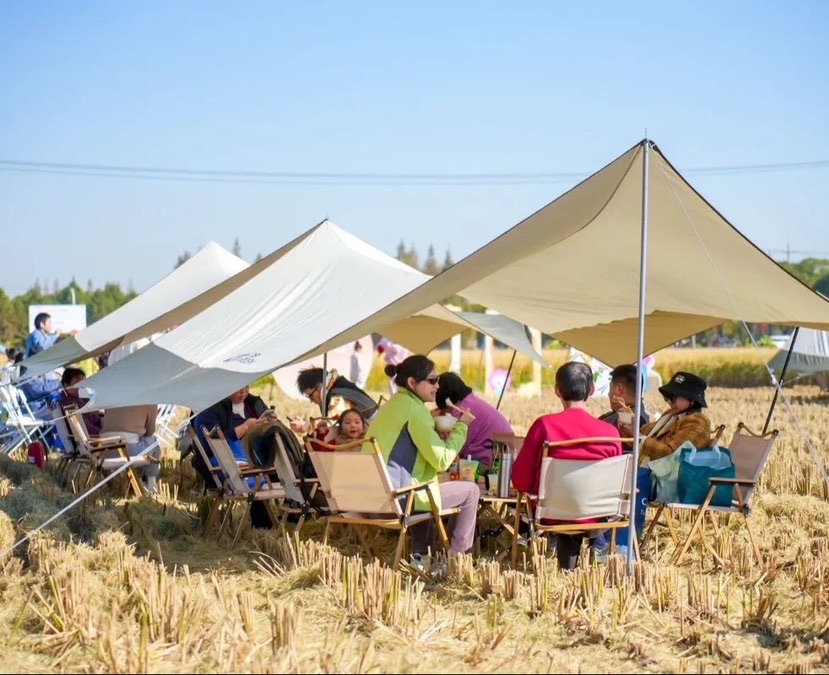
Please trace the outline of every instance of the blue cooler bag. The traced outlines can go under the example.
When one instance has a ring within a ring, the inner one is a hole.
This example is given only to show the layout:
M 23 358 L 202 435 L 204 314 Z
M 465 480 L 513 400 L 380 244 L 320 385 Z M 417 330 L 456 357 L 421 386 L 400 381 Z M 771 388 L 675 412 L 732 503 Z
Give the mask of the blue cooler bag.
M 730 451 L 725 448 L 712 447 L 700 450 L 683 448 L 680 454 L 680 464 L 677 487 L 678 496 L 681 503 L 692 504 L 702 504 L 705 500 L 710 489 L 709 478 L 728 478 L 732 479 L 736 477 L 736 470 L 732 460 Z M 733 493 L 733 485 L 722 485 L 717 487 L 710 504 L 714 506 L 728 507 L 732 505 Z

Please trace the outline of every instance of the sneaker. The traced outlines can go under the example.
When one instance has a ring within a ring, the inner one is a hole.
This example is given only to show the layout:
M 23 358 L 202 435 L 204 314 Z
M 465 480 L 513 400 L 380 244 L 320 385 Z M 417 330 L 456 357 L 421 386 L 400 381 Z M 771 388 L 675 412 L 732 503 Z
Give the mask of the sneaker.
M 615 548 L 615 552 L 618 556 L 624 560 L 627 560 L 628 554 L 628 546 L 624 545 L 617 545 Z M 635 563 L 636 559 L 636 555 L 634 550 L 632 557 L 632 559 Z
M 591 559 L 602 565 L 607 562 L 609 554 L 609 543 L 606 541 L 600 544 L 590 546 L 590 551 Z M 621 547 L 617 547 L 618 550 Z
M 447 570 L 446 561 L 442 559 L 436 560 L 428 554 L 412 553 L 408 565 L 415 571 L 426 576 L 432 576 L 442 578 L 446 576 Z

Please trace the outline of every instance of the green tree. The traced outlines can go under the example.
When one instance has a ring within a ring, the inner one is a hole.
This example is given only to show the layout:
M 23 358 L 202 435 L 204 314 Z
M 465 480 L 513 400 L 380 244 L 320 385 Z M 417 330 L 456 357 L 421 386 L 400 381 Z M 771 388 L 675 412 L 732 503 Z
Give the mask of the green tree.
M 240 238 L 236 237 L 232 248 L 232 252 L 235 256 L 240 257 L 242 256 L 242 251 L 239 239 Z
M 422 271 L 426 274 L 433 276 L 437 275 L 441 270 L 437 262 L 434 246 L 430 245 L 427 252 L 427 256 L 423 266 Z
M 445 270 L 454 265 L 454 261 L 452 257 L 451 252 L 447 249 L 441 271 Z
M 173 269 L 180 267 L 181 265 L 192 257 L 192 255 L 189 251 L 185 251 L 180 255 L 179 255 Z
M 828 298 L 829 298 L 829 274 L 827 274 L 818 279 L 817 281 L 812 288 L 817 292 Z

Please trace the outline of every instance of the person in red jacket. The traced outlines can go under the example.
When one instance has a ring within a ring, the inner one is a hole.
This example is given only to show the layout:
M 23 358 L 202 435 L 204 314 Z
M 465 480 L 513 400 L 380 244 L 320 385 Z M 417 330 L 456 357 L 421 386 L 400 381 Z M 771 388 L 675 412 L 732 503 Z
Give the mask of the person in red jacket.
M 582 362 L 567 362 L 557 370 L 555 380 L 555 394 L 562 402 L 563 412 L 544 415 L 535 420 L 528 432 L 522 448 L 515 461 L 512 472 L 512 484 L 520 492 L 537 494 L 545 441 L 558 441 L 592 437 L 619 438 L 619 432 L 616 427 L 592 416 L 587 408 L 587 401 L 594 390 L 592 369 Z M 622 454 L 621 441 L 606 441 L 550 449 L 548 456 L 553 458 L 582 460 L 614 457 Z M 574 569 L 577 564 L 583 535 L 557 535 L 557 558 L 562 569 Z M 600 555 L 607 545 L 601 534 L 591 542 L 595 552 Z

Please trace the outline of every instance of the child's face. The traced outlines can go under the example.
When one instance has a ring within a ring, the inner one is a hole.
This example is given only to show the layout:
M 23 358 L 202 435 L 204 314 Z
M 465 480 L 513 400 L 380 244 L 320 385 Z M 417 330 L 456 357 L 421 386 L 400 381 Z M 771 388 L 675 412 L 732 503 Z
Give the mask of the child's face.
M 362 419 L 356 414 L 347 414 L 342 420 L 340 424 L 342 434 L 349 439 L 356 439 L 360 438 L 364 435 L 364 431 Z

